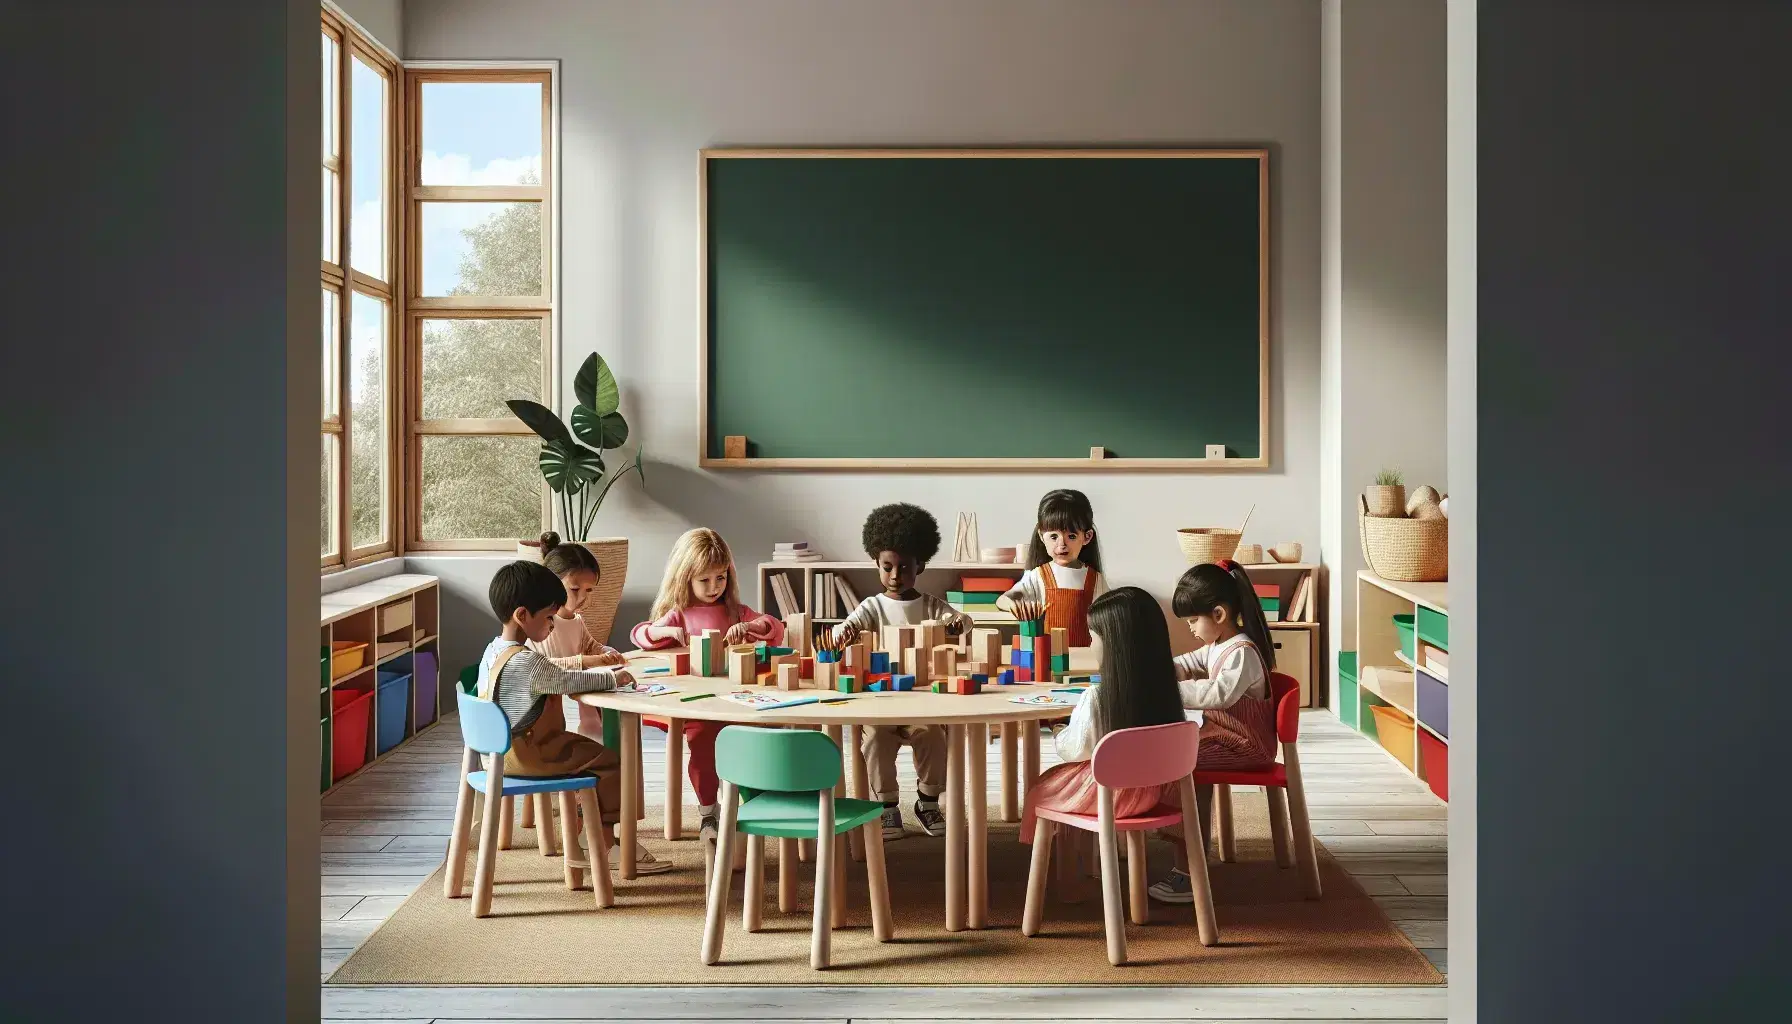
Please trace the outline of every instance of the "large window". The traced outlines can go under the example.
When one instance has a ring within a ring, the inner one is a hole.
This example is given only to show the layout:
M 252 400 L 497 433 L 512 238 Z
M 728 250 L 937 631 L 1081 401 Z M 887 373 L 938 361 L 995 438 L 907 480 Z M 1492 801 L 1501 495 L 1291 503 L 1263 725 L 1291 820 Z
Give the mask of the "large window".
M 405 271 L 407 452 L 406 545 L 408 549 L 504 549 L 539 532 L 549 515 L 548 496 L 537 467 L 538 440 L 504 406 L 508 399 L 531 398 L 555 406 L 549 391 L 552 313 L 551 89 L 548 71 L 430 69 L 406 72 L 406 188 L 408 199 Z
M 327 568 L 351 565 L 396 553 L 399 481 L 396 388 L 398 304 L 396 245 L 399 219 L 396 148 L 398 66 L 375 45 L 327 10 L 322 14 L 323 110 L 322 157 L 323 218 L 322 239 L 323 378 L 320 529 L 322 564 Z

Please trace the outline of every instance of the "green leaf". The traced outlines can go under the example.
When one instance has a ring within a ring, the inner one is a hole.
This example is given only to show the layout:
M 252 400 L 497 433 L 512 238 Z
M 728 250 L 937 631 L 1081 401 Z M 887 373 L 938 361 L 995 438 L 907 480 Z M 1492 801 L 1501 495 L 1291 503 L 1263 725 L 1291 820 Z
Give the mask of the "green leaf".
M 601 450 L 615 449 L 626 443 L 629 433 L 628 425 L 620 413 L 615 412 L 600 416 L 587 406 L 575 406 L 571 419 L 572 431 L 579 441 Z
M 605 468 L 599 453 L 574 442 L 553 440 L 543 444 L 539 453 L 538 464 L 542 475 L 552 490 L 558 493 L 575 493 L 602 476 Z
M 552 411 L 535 401 L 524 399 L 508 400 L 506 404 L 518 418 L 546 442 L 557 442 L 572 443 L 572 437 L 563 423 Z
M 592 353 L 586 359 L 575 377 L 574 385 L 575 395 L 580 404 L 590 408 L 600 417 L 616 412 L 619 406 L 619 396 L 617 383 L 606 363 L 598 354 Z

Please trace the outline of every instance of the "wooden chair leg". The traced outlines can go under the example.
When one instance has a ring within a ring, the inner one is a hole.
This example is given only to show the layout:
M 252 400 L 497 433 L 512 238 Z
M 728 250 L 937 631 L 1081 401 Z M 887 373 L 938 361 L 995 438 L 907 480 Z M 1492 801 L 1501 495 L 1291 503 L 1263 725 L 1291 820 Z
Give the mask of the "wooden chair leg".
M 495 878 L 496 843 L 502 804 L 503 757 L 498 756 L 491 759 L 492 763 L 487 775 L 488 786 L 473 882 L 472 915 L 477 919 L 489 915 Z
M 778 887 L 778 906 L 780 913 L 787 914 L 792 913 L 795 907 L 797 886 L 796 865 L 798 858 L 798 841 L 790 838 L 779 838 Z
M 847 907 L 846 898 L 846 836 L 837 834 L 831 843 L 833 847 L 831 904 L 831 928 L 844 928 Z
M 885 860 L 881 821 L 875 820 L 861 827 L 868 883 L 868 889 L 874 937 L 881 942 L 890 941 L 893 936 L 893 927 Z
M 524 829 L 533 829 L 535 825 L 535 801 L 529 797 L 524 797 L 521 803 L 522 805 L 520 827 Z M 515 798 L 505 797 L 507 806 L 513 802 Z
M 742 896 L 743 909 L 742 913 L 743 927 L 746 932 L 755 933 L 761 929 L 764 892 L 764 864 L 765 838 L 758 835 L 745 836 L 746 855 L 746 865 Z
M 736 830 L 738 819 L 738 789 L 734 783 L 723 781 L 721 796 L 721 819 L 719 823 L 719 847 L 716 858 L 716 868 L 712 870 L 701 955 L 704 965 L 714 965 L 719 961 L 722 948 L 726 911 L 733 872 L 722 868 L 722 864 L 731 863 L 734 848 L 740 840 Z
M 836 874 L 841 871 L 835 855 L 838 845 L 834 840 L 834 800 L 832 789 L 818 792 L 818 820 L 815 863 L 814 900 L 812 927 L 811 966 L 813 970 L 823 970 L 830 966 L 833 922 L 832 909 Z
M 1058 849 L 1054 862 L 1055 871 L 1054 888 L 1061 903 L 1080 903 L 1081 889 L 1078 880 L 1078 838 L 1071 826 L 1054 823 Z
M 797 859 L 799 863 L 811 862 L 814 858 L 815 840 L 805 838 L 797 840 L 798 848 L 798 855 Z
M 1100 826 L 1098 837 L 1100 856 L 1102 898 L 1108 957 L 1112 965 L 1119 966 L 1126 963 L 1127 957 L 1125 921 L 1120 882 L 1117 846 L 1118 842 L 1114 827 L 1115 807 L 1113 789 L 1102 785 L 1099 789 L 1098 815 Z
M 464 751 L 460 785 L 457 796 L 454 822 L 450 838 L 444 874 L 444 894 L 446 898 L 454 899 L 462 896 L 470 832 L 473 825 L 474 790 L 467 784 L 467 774 L 477 769 L 478 756 L 470 747 Z
M 499 850 L 508 850 L 512 848 L 514 816 L 514 797 L 503 797 L 503 806 L 500 817 L 498 844 Z
M 1050 867 L 1052 842 L 1055 831 L 1054 822 L 1039 817 L 1036 821 L 1021 930 L 1024 936 L 1037 935 L 1041 923 L 1046 887 L 1046 877 Z
M 538 848 L 541 856 L 546 857 L 556 856 L 558 852 L 554 828 L 551 795 L 544 793 L 532 797 L 536 807 Z
M 1199 807 L 1192 775 L 1180 781 L 1183 844 L 1187 859 L 1185 866 L 1191 879 L 1193 898 L 1193 906 L 1199 940 L 1203 945 L 1212 946 L 1217 942 L 1217 928 L 1206 859 L 1206 851 L 1199 834 L 1198 811 L 1192 813 L 1190 809 Z
M 1295 857 L 1301 870 L 1304 894 L 1307 899 L 1321 899 L 1322 891 L 1315 847 L 1304 792 L 1304 785 L 1301 767 L 1293 744 L 1284 744 L 1284 764 L 1287 782 L 1287 796 L 1292 827 Z
M 1236 861 L 1235 838 L 1234 839 L 1231 788 L 1228 784 L 1216 785 L 1213 804 L 1218 846 L 1218 855 L 1221 862 L 1230 863 Z
M 1009 721 L 1000 725 L 1000 807 L 1001 821 L 1014 822 L 1019 820 L 1019 809 L 1017 789 L 1018 777 L 1018 753 L 1019 723 Z
M 1142 831 L 1127 831 L 1124 836 L 1127 855 L 1127 870 L 1131 920 L 1133 924 L 1144 925 L 1149 923 L 1150 903 L 1147 892 L 1145 836 Z
M 1293 865 L 1288 834 L 1289 826 L 1284 792 L 1280 787 L 1268 786 L 1265 789 L 1271 836 L 1274 849 L 1275 860 L 1278 866 L 1285 869 Z
M 595 894 L 596 904 L 599 908 L 608 908 L 614 905 L 614 896 L 608 852 L 608 841 L 603 830 L 601 805 L 594 790 L 581 790 L 576 797 L 583 812 L 583 829 L 590 856 L 590 867 L 589 872 Z
M 579 833 L 578 818 L 574 793 L 562 790 L 558 795 L 561 823 L 561 836 L 564 853 L 563 862 L 563 873 L 566 886 L 571 891 L 577 891 L 581 885 L 583 871 L 588 862 L 578 856 L 579 851 L 578 838 Z

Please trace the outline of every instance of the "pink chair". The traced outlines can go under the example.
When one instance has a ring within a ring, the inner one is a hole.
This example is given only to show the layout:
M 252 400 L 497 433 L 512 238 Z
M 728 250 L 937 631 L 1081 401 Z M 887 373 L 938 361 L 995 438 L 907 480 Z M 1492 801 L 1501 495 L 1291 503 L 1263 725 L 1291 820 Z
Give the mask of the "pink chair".
M 1094 752 L 1091 765 L 1098 785 L 1098 816 L 1092 816 L 1038 808 L 1022 929 L 1023 936 L 1034 936 L 1039 929 L 1055 824 L 1097 833 L 1099 839 L 1102 893 L 1109 962 L 1119 966 L 1127 961 L 1125 926 L 1121 904 L 1117 833 L 1125 832 L 1127 842 L 1130 906 L 1133 924 L 1145 924 L 1150 913 L 1146 884 L 1145 831 L 1181 823 L 1185 850 L 1201 850 L 1193 774 L 1199 749 L 1199 726 L 1191 721 L 1115 731 L 1102 738 Z M 1144 815 L 1115 819 L 1115 789 L 1157 786 L 1178 783 L 1181 808 L 1162 803 Z M 1218 940 L 1205 856 L 1190 857 L 1196 925 L 1201 944 L 1211 946 Z M 1068 849 L 1060 851 L 1060 858 L 1072 855 Z

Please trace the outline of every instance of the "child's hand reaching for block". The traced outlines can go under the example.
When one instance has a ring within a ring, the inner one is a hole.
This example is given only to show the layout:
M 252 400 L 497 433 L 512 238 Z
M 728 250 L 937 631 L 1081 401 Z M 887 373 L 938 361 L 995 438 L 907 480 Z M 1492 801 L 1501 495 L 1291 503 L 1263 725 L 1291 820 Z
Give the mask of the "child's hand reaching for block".
M 581 668 L 610 668 L 624 665 L 627 659 L 620 652 L 612 651 L 607 651 L 597 654 L 581 655 Z
M 723 639 L 725 644 L 734 645 L 746 642 L 749 638 L 749 624 L 744 622 L 737 622 L 726 630 Z
M 682 646 L 688 643 L 686 630 L 682 626 L 674 625 L 659 626 L 650 624 L 647 629 L 648 636 L 654 641 L 669 640 L 674 644 Z

